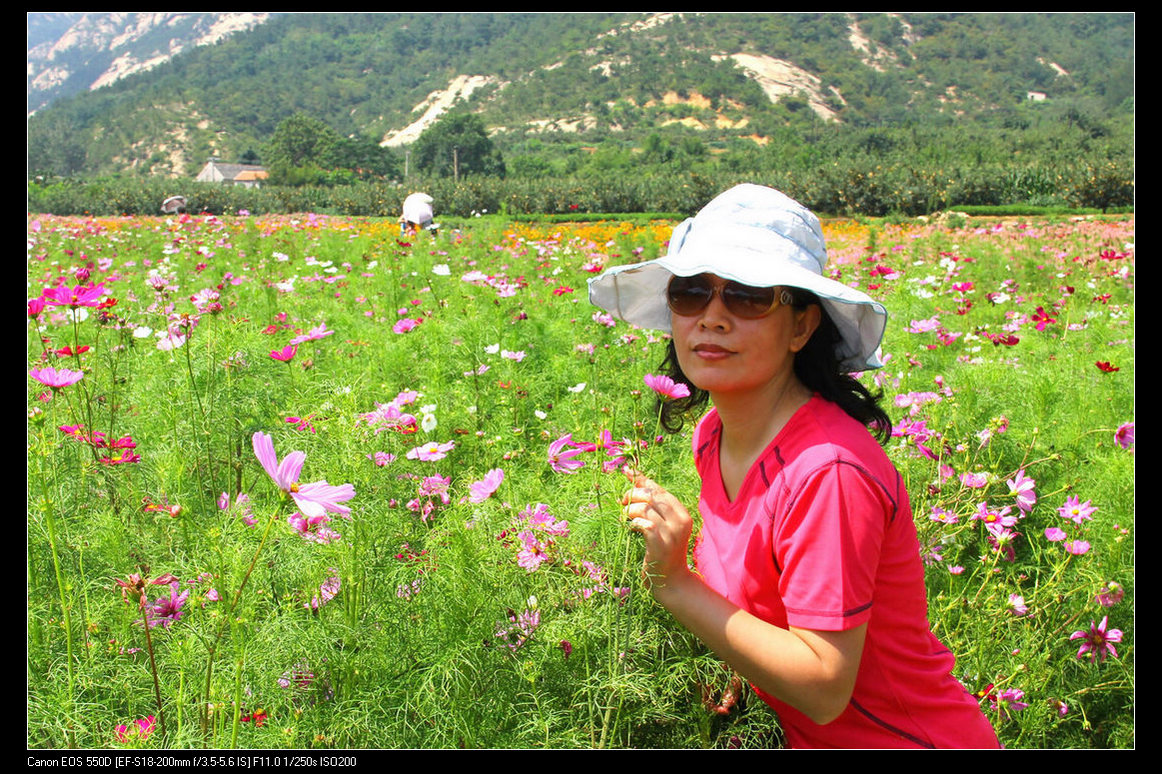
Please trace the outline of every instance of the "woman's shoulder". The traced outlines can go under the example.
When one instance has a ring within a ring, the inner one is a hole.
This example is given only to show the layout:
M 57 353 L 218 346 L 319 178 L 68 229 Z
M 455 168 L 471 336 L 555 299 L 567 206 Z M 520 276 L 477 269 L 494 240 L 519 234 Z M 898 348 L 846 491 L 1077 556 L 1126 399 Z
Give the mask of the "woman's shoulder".
M 853 462 L 860 466 L 876 468 L 891 464 L 883 448 L 868 428 L 845 412 L 839 405 L 816 394 L 793 418 L 793 426 L 781 441 L 780 452 L 784 459 L 804 456 L 816 462 L 829 460 L 834 461 Z
M 711 408 L 698 422 L 693 433 L 692 446 L 696 462 L 700 463 L 708 447 L 717 440 L 721 431 L 721 422 L 715 409 Z

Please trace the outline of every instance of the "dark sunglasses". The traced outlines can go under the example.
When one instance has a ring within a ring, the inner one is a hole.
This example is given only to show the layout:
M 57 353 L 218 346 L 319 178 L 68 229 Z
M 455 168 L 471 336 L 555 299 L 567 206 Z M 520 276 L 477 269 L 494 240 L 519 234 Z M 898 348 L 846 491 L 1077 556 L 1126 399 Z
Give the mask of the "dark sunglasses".
M 785 289 L 774 287 L 755 287 L 729 280 L 721 286 L 715 284 L 710 274 L 700 274 L 691 277 L 673 276 L 667 287 L 667 303 L 672 312 L 681 316 L 690 316 L 698 314 L 708 306 L 715 294 L 719 294 L 724 305 L 731 314 L 743 319 L 756 319 L 767 315 L 780 304 L 791 304 L 791 294 Z

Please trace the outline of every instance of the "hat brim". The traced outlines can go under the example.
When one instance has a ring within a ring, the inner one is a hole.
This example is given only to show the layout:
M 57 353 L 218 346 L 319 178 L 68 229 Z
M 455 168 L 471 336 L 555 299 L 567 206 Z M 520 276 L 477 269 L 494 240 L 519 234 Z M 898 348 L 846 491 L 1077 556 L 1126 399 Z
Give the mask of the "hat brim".
M 787 286 L 806 290 L 817 296 L 840 333 L 841 343 L 837 347 L 837 358 L 842 369 L 848 372 L 882 367 L 879 350 L 889 315 L 884 306 L 859 290 L 795 265 L 745 262 L 733 264 L 733 269 L 725 268 L 720 256 L 699 256 L 688 251 L 677 257 L 669 255 L 650 261 L 613 267 L 588 282 L 589 300 L 618 319 L 645 329 L 671 332 L 671 314 L 664 296 L 671 277 L 708 273 L 755 287 Z

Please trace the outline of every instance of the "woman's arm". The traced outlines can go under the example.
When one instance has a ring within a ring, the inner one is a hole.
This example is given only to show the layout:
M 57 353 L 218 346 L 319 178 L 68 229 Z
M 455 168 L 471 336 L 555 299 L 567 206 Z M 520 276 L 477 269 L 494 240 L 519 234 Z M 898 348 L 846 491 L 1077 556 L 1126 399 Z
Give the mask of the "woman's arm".
M 688 568 L 687 553 L 693 522 L 687 510 L 673 495 L 640 474 L 622 501 L 627 516 L 646 540 L 644 574 L 654 597 L 683 625 L 754 685 L 804 713 L 815 722 L 823 725 L 839 717 L 851 698 L 863 648 L 866 624 L 844 631 L 819 631 L 795 628 L 783 629 L 751 615 L 710 588 Z

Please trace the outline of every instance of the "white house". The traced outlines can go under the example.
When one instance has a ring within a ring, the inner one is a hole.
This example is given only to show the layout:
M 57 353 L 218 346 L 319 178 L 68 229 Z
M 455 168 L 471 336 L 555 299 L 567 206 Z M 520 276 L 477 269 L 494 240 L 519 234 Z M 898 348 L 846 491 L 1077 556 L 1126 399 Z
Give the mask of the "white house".
M 212 158 L 195 178 L 197 182 L 214 182 L 245 186 L 246 187 L 261 187 L 261 183 L 269 175 L 264 167 L 257 165 L 222 163 Z

